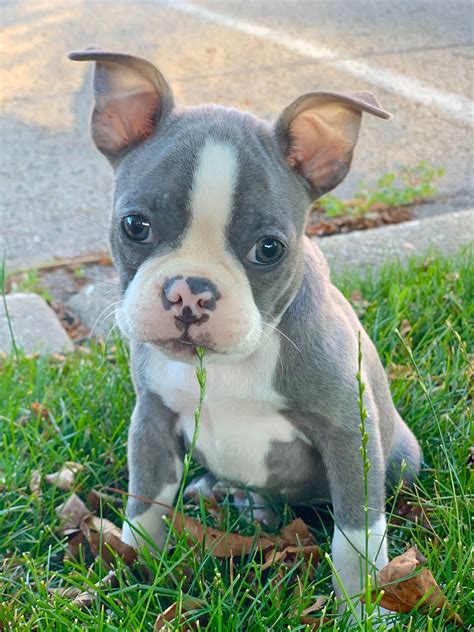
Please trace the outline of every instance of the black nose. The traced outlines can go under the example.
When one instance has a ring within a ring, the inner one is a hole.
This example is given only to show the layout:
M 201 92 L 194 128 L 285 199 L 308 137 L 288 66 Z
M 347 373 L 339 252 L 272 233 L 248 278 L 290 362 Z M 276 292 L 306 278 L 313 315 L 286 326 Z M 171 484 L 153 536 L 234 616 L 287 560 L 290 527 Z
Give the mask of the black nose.
M 212 311 L 216 308 L 216 302 L 220 298 L 220 294 L 215 284 L 208 279 L 201 277 L 188 277 L 185 279 L 181 276 L 177 276 L 165 281 L 162 291 L 162 298 L 163 306 L 168 310 L 173 308 L 173 311 L 191 315 L 200 316 L 205 312 Z

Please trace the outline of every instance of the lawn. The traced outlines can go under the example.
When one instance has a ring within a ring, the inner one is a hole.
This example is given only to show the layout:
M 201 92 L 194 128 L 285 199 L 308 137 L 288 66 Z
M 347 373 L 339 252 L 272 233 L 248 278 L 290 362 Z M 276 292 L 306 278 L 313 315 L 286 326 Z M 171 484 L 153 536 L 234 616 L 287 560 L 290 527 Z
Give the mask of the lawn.
M 0 435 L 2 443 L 0 462 L 0 549 L 1 565 L 0 629 L 27 630 L 152 630 L 158 614 L 184 595 L 200 599 L 192 616 L 200 621 L 200 629 L 221 631 L 309 630 L 310 626 L 300 623 L 301 611 L 312 604 L 317 596 L 331 594 L 330 568 L 324 553 L 330 551 L 331 521 L 328 512 L 305 511 L 322 554 L 314 574 L 301 564 L 283 570 L 277 566 L 262 572 L 259 553 L 222 561 L 195 547 L 191 548 L 184 537 L 172 537 L 172 548 L 130 568 L 116 558 L 116 585 L 100 588 L 90 608 L 80 608 L 66 595 L 50 590 L 59 587 L 78 587 L 82 590 L 99 582 L 109 569 L 85 550 L 74 560 L 63 559 L 68 544 L 59 531 L 59 519 L 54 510 L 72 493 L 41 481 L 40 494 L 29 491 L 32 472 L 37 470 L 43 475 L 59 470 L 66 460 L 83 464 L 72 489 L 85 501 L 90 490 L 127 489 L 126 448 L 127 429 L 134 398 L 129 377 L 126 346 L 117 339 L 106 346 L 91 346 L 68 357 L 0 359 Z M 390 376 L 392 392 L 398 408 L 420 440 L 424 453 L 424 467 L 410 507 L 395 497 L 388 500 L 387 510 L 395 523 L 389 530 L 391 557 L 416 544 L 452 607 L 468 623 L 474 623 L 471 567 L 472 531 L 472 472 L 467 463 L 472 442 L 472 338 L 474 319 L 474 263 L 466 251 L 449 260 L 432 257 L 411 261 L 406 269 L 395 265 L 384 268 L 378 278 L 343 278 L 337 283 L 352 301 L 380 354 Z M 455 625 L 418 611 L 395 616 L 395 630 L 451 630 Z M 219 516 L 229 530 L 251 535 L 256 528 L 245 523 L 225 501 Z M 126 496 L 108 491 L 117 502 L 101 505 L 105 514 L 120 526 Z M 203 506 L 186 511 L 213 525 L 216 513 Z M 364 629 L 333 618 L 319 628 L 327 630 Z M 335 614 L 332 599 L 315 616 Z M 294 517 L 290 507 L 281 508 L 286 523 Z M 423 519 L 414 522 L 409 519 L 416 514 Z M 173 625 L 169 629 L 190 629 Z

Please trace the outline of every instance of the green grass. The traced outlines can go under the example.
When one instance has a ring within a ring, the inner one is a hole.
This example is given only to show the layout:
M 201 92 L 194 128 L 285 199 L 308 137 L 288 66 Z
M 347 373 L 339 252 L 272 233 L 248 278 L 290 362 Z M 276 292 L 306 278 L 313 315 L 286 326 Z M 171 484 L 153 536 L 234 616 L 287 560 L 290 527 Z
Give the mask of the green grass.
M 49 587 L 92 585 L 108 572 L 99 560 L 63 561 L 65 542 L 57 532 L 58 522 L 54 509 L 69 495 L 43 483 L 41 498 L 29 493 L 28 484 L 32 470 L 39 469 L 45 474 L 57 470 L 67 459 L 86 465 L 77 478 L 77 490 L 83 499 L 91 488 L 117 487 L 126 490 L 126 434 L 134 398 L 129 378 L 127 352 L 123 344 L 117 342 L 107 348 L 94 347 L 89 355 L 75 353 L 64 361 L 21 358 L 0 360 L 0 488 L 0 554 L 3 558 L 0 581 L 0 620 L 15 630 L 151 630 L 157 614 L 184 594 L 203 599 L 203 629 L 228 631 L 309 630 L 299 623 L 299 614 L 317 595 L 330 593 L 330 567 L 323 555 L 313 579 L 300 575 L 302 598 L 295 596 L 293 580 L 299 569 L 292 568 L 280 579 L 276 569 L 262 575 L 256 555 L 232 562 L 220 561 L 191 549 L 181 537 L 168 553 L 146 559 L 151 581 L 140 568 L 132 571 L 117 562 L 119 586 L 99 591 L 98 599 L 90 610 L 74 608 L 68 600 L 48 594 Z M 425 463 L 416 495 L 428 508 L 432 530 L 415 523 L 404 523 L 389 530 L 391 556 L 397 555 L 414 543 L 427 558 L 429 566 L 453 607 L 467 622 L 473 623 L 471 566 L 472 530 L 472 488 L 466 462 L 471 444 L 472 403 L 468 380 L 472 378 L 472 327 L 474 320 L 474 266 L 467 253 L 450 260 L 430 258 L 411 262 L 406 270 L 395 265 L 385 268 L 378 279 L 345 278 L 338 283 L 348 297 L 353 298 L 386 366 L 393 375 L 392 392 L 397 406 L 422 443 Z M 397 630 L 451 630 L 452 625 L 416 612 L 398 617 Z M 330 550 L 331 525 L 322 519 L 314 534 L 324 553 Z M 255 529 L 242 523 L 231 507 L 226 507 L 225 520 L 228 528 L 250 534 Z M 33 402 L 39 402 L 50 412 L 47 418 L 30 413 Z M 342 620 L 324 625 L 323 630 L 351 629 Z M 108 514 L 119 525 L 121 521 L 121 509 Z M 202 507 L 196 511 L 202 520 L 210 520 Z M 291 509 L 282 508 L 286 522 L 291 519 Z M 406 333 L 401 339 L 396 332 L 398 327 Z M 334 612 L 331 599 L 326 613 Z
M 315 203 L 314 208 L 323 211 L 326 217 L 331 218 L 343 216 L 358 216 L 365 215 L 376 209 L 380 210 L 402 206 L 407 206 L 424 201 L 436 195 L 437 189 L 434 183 L 445 174 L 444 168 L 436 168 L 423 161 L 412 168 L 402 166 L 395 172 L 388 172 L 382 175 L 372 187 L 361 181 L 352 200 L 343 200 L 332 194 L 325 195 Z

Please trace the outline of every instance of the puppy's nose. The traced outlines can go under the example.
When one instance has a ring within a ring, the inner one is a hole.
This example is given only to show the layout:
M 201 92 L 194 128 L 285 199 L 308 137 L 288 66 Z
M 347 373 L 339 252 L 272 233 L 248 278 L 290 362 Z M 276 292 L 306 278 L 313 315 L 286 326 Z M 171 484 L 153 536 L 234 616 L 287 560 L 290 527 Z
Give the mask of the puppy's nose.
M 196 316 L 200 316 L 207 312 L 212 311 L 216 308 L 216 303 L 220 296 L 216 286 L 208 279 L 201 277 L 187 277 L 177 276 L 166 280 L 163 286 L 162 295 L 163 306 L 168 310 L 172 309 L 175 313 L 180 314 L 185 313 L 189 314 L 190 312 Z

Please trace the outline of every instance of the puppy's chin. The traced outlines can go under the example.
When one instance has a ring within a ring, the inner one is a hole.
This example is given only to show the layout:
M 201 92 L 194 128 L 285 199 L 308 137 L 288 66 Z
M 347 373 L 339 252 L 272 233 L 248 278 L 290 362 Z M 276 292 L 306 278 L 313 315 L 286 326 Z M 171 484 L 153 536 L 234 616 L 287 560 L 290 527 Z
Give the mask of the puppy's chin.
M 189 341 L 178 339 L 171 339 L 169 340 L 155 340 L 147 341 L 147 344 L 158 350 L 172 360 L 196 364 L 197 358 L 197 347 L 203 348 L 207 359 L 219 353 L 210 345 L 199 344 L 193 341 Z

